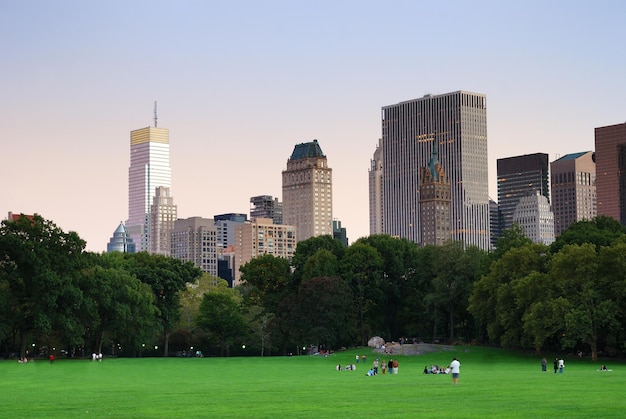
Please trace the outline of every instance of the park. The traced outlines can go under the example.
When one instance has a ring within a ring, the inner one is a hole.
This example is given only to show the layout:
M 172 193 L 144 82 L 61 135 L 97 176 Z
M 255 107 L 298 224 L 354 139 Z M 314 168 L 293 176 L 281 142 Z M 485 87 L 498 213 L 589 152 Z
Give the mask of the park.
M 449 349 L 411 356 L 378 353 L 366 346 L 323 355 L 180 358 L 165 357 L 106 358 L 101 362 L 85 359 L 37 360 L 22 364 L 12 360 L 0 361 L 0 410 L 6 418 L 71 418 L 75 417 L 158 418 L 245 417 L 249 418 L 316 417 L 366 418 L 373 417 L 502 418 L 549 417 L 585 418 L 592 417 L 623 417 L 626 406 L 623 394 L 626 381 L 621 360 L 611 358 L 593 361 L 587 356 L 580 358 L 574 354 L 545 354 L 475 346 L 455 346 Z M 455 386 L 448 374 L 422 374 L 425 365 L 448 365 L 454 356 L 462 362 L 459 384 Z M 386 360 L 390 355 L 399 360 L 399 374 L 365 375 L 375 359 Z M 542 372 L 540 361 L 544 357 L 564 356 L 566 366 L 563 373 L 553 373 L 549 363 L 547 372 Z M 354 371 L 336 371 L 336 364 L 354 363 L 355 355 L 367 355 L 366 363 L 357 364 Z M 612 372 L 599 372 L 600 364 L 607 364 Z

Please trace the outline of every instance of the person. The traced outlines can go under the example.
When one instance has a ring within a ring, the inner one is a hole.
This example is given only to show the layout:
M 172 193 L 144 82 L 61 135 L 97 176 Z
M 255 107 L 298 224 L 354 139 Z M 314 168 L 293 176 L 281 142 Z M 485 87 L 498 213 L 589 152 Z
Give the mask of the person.
M 394 373 L 393 368 L 393 360 L 391 357 L 388 362 L 388 363 L 387 367 L 388 365 L 389 374 L 393 374 Z
M 386 360 L 383 359 L 381 364 L 382 374 L 385 374 L 386 372 L 387 364 Z
M 600 369 L 600 371 L 607 371 L 607 369 L 606 365 L 603 364 Z
M 564 365 L 564 361 L 565 360 L 561 359 L 557 362 L 559 362 L 559 373 L 563 373 Z
M 54 362 L 55 358 L 55 357 L 52 353 L 51 355 L 50 353 L 49 358 L 51 364 Z
M 455 356 L 450 364 L 450 368 L 452 375 L 453 384 L 457 386 L 459 378 L 460 371 L 460 367 L 461 365 L 459 361 Z
M 358 364 L 360 359 L 359 355 L 357 354 L 355 357 L 356 364 Z
M 558 358 L 555 357 L 553 364 L 554 372 L 556 374 L 558 370 L 559 361 Z
M 544 357 L 541 361 L 541 367 L 543 372 L 546 372 L 547 370 L 547 359 Z
M 398 374 L 398 364 L 399 366 L 397 359 L 394 359 L 393 364 L 393 366 L 394 374 Z
M 339 371 L 341 371 L 341 365 L 339 364 L 336 365 L 336 370 Z
M 92 354 L 92 361 L 96 361 L 97 357 L 97 355 L 94 351 Z
M 371 376 L 375 375 L 373 368 L 370 368 L 366 374 L 367 376 Z
M 380 359 L 376 358 L 373 363 L 373 367 L 374 375 L 377 375 L 379 366 L 379 360 Z
M 423 372 L 423 374 L 429 374 L 428 366 L 425 366 Z

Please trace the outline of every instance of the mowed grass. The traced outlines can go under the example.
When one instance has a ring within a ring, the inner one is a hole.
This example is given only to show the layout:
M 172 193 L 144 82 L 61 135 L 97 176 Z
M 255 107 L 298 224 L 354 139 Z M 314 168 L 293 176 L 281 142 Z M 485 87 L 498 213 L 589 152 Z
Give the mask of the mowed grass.
M 446 351 L 417 356 L 399 356 L 399 374 L 368 377 L 366 371 L 378 355 L 369 348 L 339 352 L 329 357 L 314 356 L 211 358 L 105 358 L 101 363 L 88 360 L 58 360 L 51 364 L 43 359 L 21 365 L 14 361 L 0 361 L 0 416 L 8 418 L 73 418 L 77 417 L 148 418 L 200 418 L 217 417 L 240 418 L 306 418 L 310 417 L 367 418 L 425 417 L 448 418 L 524 418 L 528 417 L 549 418 L 621 418 L 626 416 L 626 400 L 623 396 L 626 382 L 626 365 L 612 361 L 607 365 L 613 372 L 598 372 L 601 362 L 593 363 L 587 359 L 565 357 L 566 365 L 564 374 L 553 374 L 550 355 L 547 373 L 540 372 L 540 357 L 493 348 L 459 347 L 453 351 Z M 458 356 L 462 365 L 459 385 L 454 386 L 449 375 L 422 375 L 424 365 L 448 365 L 453 356 Z M 357 353 L 367 355 L 367 364 L 359 363 L 356 371 L 335 371 L 335 365 L 353 363 Z

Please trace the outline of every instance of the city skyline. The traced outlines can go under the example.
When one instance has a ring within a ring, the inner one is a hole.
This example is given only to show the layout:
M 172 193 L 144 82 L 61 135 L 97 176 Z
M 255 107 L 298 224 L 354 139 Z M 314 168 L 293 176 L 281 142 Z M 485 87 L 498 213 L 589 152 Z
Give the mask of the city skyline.
M 281 198 L 281 173 L 295 144 L 319 139 L 333 171 L 333 217 L 341 221 L 352 241 L 369 234 L 368 167 L 381 134 L 381 108 L 389 104 L 459 90 L 485 93 L 487 101 L 489 196 L 496 200 L 496 159 L 534 153 L 548 153 L 550 162 L 566 154 L 594 150 L 594 128 L 623 123 L 626 117 L 625 57 L 620 53 L 625 37 L 621 21 L 626 5 L 616 1 L 574 6 L 566 2 L 510 4 L 486 2 L 431 4 L 399 1 L 386 3 L 361 1 L 302 3 L 281 2 L 232 4 L 184 1 L 170 4 L 139 1 L 92 4 L 80 2 L 0 2 L 0 32 L 5 60 L 0 72 L 0 119 L 2 123 L 0 173 L 6 185 L 0 207 L 5 212 L 40 214 L 66 231 L 76 231 L 87 243 L 87 250 L 102 252 L 122 219 L 126 221 L 128 201 L 128 132 L 152 125 L 153 100 L 159 103 L 159 127 L 169 128 L 173 197 L 180 218 L 248 212 L 251 196 L 270 195 Z M 431 34 L 427 43 L 421 41 L 423 33 Z

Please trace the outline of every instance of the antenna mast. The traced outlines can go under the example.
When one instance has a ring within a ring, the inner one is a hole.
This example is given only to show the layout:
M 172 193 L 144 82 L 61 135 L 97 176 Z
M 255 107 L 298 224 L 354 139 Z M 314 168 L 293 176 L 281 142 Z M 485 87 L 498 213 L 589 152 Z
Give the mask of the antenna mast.
M 157 102 L 155 99 L 154 104 L 154 117 L 153 115 L 154 122 L 154 126 L 156 129 L 157 125 L 157 119 L 158 121 L 157 114 Z

